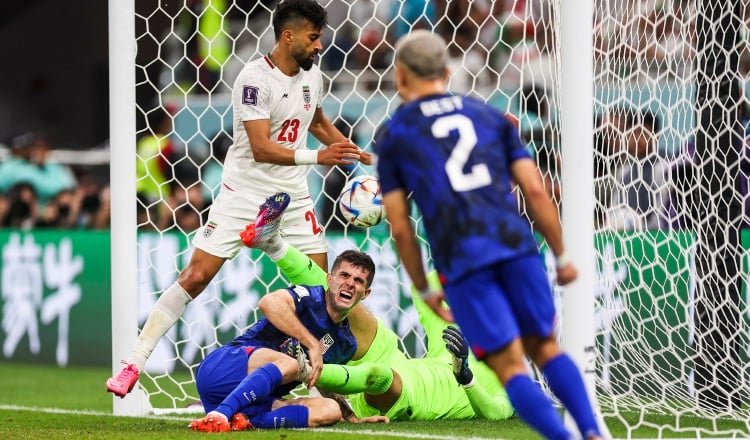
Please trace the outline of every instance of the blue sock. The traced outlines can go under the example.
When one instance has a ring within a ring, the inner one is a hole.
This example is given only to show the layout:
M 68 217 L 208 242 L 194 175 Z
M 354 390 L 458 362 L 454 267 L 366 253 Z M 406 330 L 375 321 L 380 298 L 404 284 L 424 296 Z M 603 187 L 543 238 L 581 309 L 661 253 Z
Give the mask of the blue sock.
M 308 426 L 309 410 L 306 406 L 300 405 L 288 405 L 252 418 L 251 423 L 255 428 L 264 429 L 295 428 L 304 428 Z
M 547 362 L 541 369 L 551 390 L 560 400 L 573 418 L 584 437 L 592 435 L 600 435 L 599 428 L 580 372 L 576 365 L 568 355 L 563 353 Z
M 275 364 L 267 364 L 247 375 L 222 402 L 215 410 L 225 415 L 229 419 L 242 408 L 268 396 L 277 386 L 281 385 L 283 375 Z
M 565 427 L 561 417 L 539 385 L 531 380 L 528 375 L 520 374 L 511 378 L 505 386 L 507 394 L 518 416 L 526 423 L 547 439 L 555 439 L 566 440 L 570 439 L 570 434 Z

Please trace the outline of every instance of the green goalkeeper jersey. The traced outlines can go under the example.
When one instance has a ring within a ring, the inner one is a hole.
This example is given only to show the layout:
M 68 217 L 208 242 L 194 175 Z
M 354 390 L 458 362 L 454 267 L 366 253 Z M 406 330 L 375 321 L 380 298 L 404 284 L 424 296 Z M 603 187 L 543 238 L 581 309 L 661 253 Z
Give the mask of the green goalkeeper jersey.
M 402 380 L 402 392 L 400 397 L 385 414 L 366 403 L 364 393 L 349 396 L 354 413 L 359 417 L 375 415 L 386 415 L 392 420 L 470 419 L 478 417 L 472 406 L 465 389 L 457 383 L 453 375 L 450 355 L 447 351 L 428 354 L 425 358 L 408 359 L 398 348 L 398 337 L 378 319 L 378 331 L 370 349 L 363 358 L 356 361 L 350 361 L 349 365 L 358 365 L 365 362 L 384 363 L 398 373 Z M 488 404 L 500 406 L 501 419 L 509 417 L 513 412 L 504 390 L 492 371 L 483 365 L 476 363 L 475 368 L 476 386 L 483 387 L 493 401 Z

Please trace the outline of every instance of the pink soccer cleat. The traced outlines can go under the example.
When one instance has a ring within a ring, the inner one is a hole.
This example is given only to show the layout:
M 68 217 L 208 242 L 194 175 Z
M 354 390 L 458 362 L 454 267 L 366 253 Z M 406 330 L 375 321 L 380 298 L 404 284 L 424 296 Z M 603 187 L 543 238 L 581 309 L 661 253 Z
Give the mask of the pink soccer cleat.
M 204 418 L 197 419 L 190 423 L 190 430 L 202 432 L 229 432 L 233 429 L 226 417 L 223 414 L 213 411 L 208 413 Z
M 279 192 L 274 195 L 267 198 L 260 206 L 259 212 L 254 223 L 249 224 L 244 231 L 240 233 L 240 238 L 245 246 L 253 248 L 262 248 L 263 244 L 272 236 L 277 233 L 281 223 L 281 215 L 290 203 L 290 197 L 287 193 Z
M 111 392 L 120 397 L 123 398 L 132 390 L 139 377 L 139 370 L 135 364 L 130 364 L 124 361 L 121 362 L 126 365 L 118 374 L 110 378 L 106 382 L 106 387 L 108 392 Z

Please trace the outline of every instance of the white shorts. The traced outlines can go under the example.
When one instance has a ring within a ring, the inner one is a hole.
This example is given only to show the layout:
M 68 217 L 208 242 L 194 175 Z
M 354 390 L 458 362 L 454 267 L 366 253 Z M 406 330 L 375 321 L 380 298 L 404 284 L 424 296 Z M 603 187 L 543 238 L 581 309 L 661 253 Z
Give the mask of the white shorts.
M 240 195 L 234 192 L 222 191 L 210 207 L 207 223 L 194 234 L 193 243 L 195 247 L 215 256 L 228 259 L 234 258 L 243 247 L 239 234 L 243 231 L 248 224 L 255 221 L 260 205 L 265 201 L 266 196 L 261 197 L 244 194 Z M 313 203 L 311 197 L 307 196 L 299 199 L 292 199 L 282 216 L 280 234 L 289 244 L 306 254 L 316 254 L 329 252 L 322 225 L 317 220 Z M 240 210 L 240 206 L 245 208 Z

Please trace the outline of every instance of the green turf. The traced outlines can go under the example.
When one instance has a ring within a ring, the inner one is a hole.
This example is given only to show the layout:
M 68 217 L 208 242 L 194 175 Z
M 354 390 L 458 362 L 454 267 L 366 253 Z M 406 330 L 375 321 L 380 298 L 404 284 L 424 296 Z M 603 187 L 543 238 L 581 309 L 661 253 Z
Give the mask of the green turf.
M 108 415 L 112 410 L 112 396 L 105 391 L 104 382 L 111 372 L 107 369 L 73 367 L 63 368 L 0 362 L 0 439 L 113 439 L 166 440 L 204 437 L 208 434 L 190 432 L 187 425 L 194 416 L 118 417 Z M 395 422 L 388 425 L 358 425 L 343 423 L 324 430 L 285 431 L 259 431 L 222 434 L 222 438 L 243 436 L 255 439 L 354 439 L 361 440 L 391 438 L 422 438 L 441 439 L 486 438 L 515 440 L 539 438 L 517 419 L 499 422 L 467 421 Z M 741 422 L 721 421 L 718 429 L 734 429 L 750 437 L 746 424 Z M 613 419 L 606 422 L 615 438 L 624 438 L 628 435 L 623 426 Z M 698 419 L 680 419 L 684 425 L 714 429 L 710 421 Z M 652 438 L 658 436 L 654 429 L 641 429 L 631 435 L 635 438 Z M 665 431 L 664 437 L 697 438 L 693 433 Z M 651 416 L 648 421 L 661 426 L 671 418 L 664 416 Z M 635 423 L 639 415 L 624 415 Z M 701 438 L 713 438 L 704 432 Z

